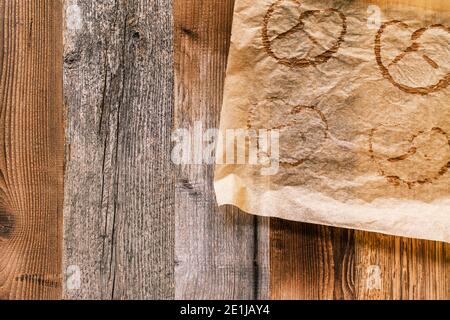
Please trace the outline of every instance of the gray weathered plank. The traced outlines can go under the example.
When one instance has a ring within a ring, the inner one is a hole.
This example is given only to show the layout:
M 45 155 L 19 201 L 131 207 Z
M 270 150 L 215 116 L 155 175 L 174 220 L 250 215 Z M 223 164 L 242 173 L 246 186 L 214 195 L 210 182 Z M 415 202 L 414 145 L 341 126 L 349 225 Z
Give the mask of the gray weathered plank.
M 64 296 L 69 299 L 169 299 L 174 297 L 174 186 L 173 168 L 170 159 L 170 135 L 173 106 L 172 25 L 172 2 L 168 0 L 65 0 L 66 20 L 64 64 L 65 101 L 67 110 L 67 123 L 65 207 L 65 246 L 64 265 L 70 272 Z M 77 287 L 77 267 L 81 270 L 81 287 Z
M 214 165 L 184 165 L 177 170 L 176 191 L 176 266 L 175 271 L 176 297 L 182 299 L 259 299 L 268 297 L 268 247 L 268 220 L 254 217 L 230 207 L 219 209 L 215 201 L 213 186 Z M 175 35 L 175 127 L 193 130 L 196 121 L 202 124 L 204 129 L 218 128 L 234 4 L 234 0 L 174 0 Z

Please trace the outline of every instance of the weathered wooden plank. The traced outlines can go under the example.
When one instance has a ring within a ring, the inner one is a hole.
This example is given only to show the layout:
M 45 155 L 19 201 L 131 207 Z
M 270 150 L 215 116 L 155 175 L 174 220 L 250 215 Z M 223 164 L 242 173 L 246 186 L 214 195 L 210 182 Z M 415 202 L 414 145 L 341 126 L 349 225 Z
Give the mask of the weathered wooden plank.
M 271 239 L 271 298 L 276 299 L 312 299 L 409 300 L 449 299 L 450 261 L 449 244 L 396 237 L 373 233 L 332 228 L 291 222 L 273 219 L 271 223 L 270 233 Z
M 446 300 L 450 298 L 449 276 L 450 264 L 449 254 L 450 245 L 442 243 L 396 237 L 357 231 L 356 236 L 356 286 L 358 299 L 407 300 Z
M 172 5 L 171 0 L 131 0 L 127 1 L 107 0 L 68 0 L 65 7 L 66 21 L 64 63 L 65 69 L 65 95 L 67 111 L 66 178 L 65 199 L 65 247 L 64 266 L 70 273 L 65 292 L 65 298 L 102 299 L 173 299 L 174 291 L 174 185 L 173 169 L 170 159 L 170 134 L 173 108 Z M 77 283 L 78 269 L 82 286 Z
M 354 232 L 349 230 L 292 222 L 272 218 L 270 225 L 270 237 L 271 295 L 271 299 L 304 300 L 332 300 L 355 299 L 354 278 Z
M 0 186 L 0 299 L 56 299 L 61 297 L 62 223 L 64 139 L 62 97 L 62 6 L 60 0 L 35 0 L 31 1 L 11 0 L 0 0 Z
M 185 165 L 178 168 L 176 194 L 176 297 L 182 299 L 252 299 L 268 297 L 268 220 L 258 218 L 245 214 L 234 208 L 228 207 L 219 209 L 215 201 L 213 186 L 214 165 Z M 196 120 L 205 129 L 218 128 L 231 27 L 234 0 L 175 0 L 174 12 L 175 20 L 175 98 L 176 104 L 175 127 L 193 130 Z

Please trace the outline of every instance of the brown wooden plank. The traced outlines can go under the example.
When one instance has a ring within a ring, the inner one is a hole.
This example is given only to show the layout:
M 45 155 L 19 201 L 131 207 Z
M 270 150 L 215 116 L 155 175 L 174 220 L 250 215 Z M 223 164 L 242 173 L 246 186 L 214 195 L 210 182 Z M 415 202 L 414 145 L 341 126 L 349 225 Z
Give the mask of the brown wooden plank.
M 65 295 L 66 299 L 171 299 L 174 295 L 174 179 L 170 155 L 171 146 L 170 137 L 173 113 L 172 6 L 171 0 L 92 1 L 88 0 L 67 0 L 66 5 L 65 58 L 65 94 L 67 113 L 65 228 L 65 245 L 64 268 L 68 273 Z
M 354 280 L 354 231 L 300 223 L 276 219 L 272 219 L 270 223 L 270 268 L 271 272 L 270 281 L 271 299 L 304 300 L 330 300 L 355 299 Z
M 356 236 L 356 264 L 357 272 L 356 283 L 358 299 L 407 300 L 443 300 L 450 299 L 449 275 L 450 267 L 450 259 L 448 253 L 450 249 L 450 244 L 389 236 L 357 231 Z
M 413 300 L 450 299 L 450 244 L 396 237 L 373 233 L 325 227 L 272 219 L 270 227 L 271 251 L 270 260 L 271 272 L 270 283 L 272 299 L 349 299 L 372 300 L 376 299 Z
M 214 165 L 184 165 L 179 168 L 177 175 L 176 204 L 176 297 L 182 299 L 255 299 L 268 297 L 268 220 L 251 216 L 229 207 L 219 209 L 215 201 L 213 186 Z M 175 18 L 175 105 L 175 128 L 193 129 L 196 121 L 200 122 L 204 129 L 218 128 L 229 44 L 234 4 L 234 0 L 175 0 L 174 12 Z
M 61 297 L 62 223 L 64 138 L 62 96 L 62 8 L 60 0 L 36 0 L 32 1 L 10 0 L 0 0 L 0 179 L 0 299 L 56 299 Z

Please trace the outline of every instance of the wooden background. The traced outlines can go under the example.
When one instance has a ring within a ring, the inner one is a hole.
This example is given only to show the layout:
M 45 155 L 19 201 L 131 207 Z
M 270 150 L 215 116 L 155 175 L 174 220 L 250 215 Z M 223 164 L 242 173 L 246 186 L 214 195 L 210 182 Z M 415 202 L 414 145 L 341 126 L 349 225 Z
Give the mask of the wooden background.
M 0 0 L 0 7 L 0 264 L 0 299 L 28 299 L 33 298 L 52 299 L 60 297 L 62 292 L 61 274 L 64 141 L 62 97 L 62 7 L 60 1 L 38 1 Z
M 213 166 L 175 166 L 170 162 L 171 132 L 178 128 L 192 128 L 198 120 L 205 129 L 218 127 L 233 11 L 234 0 L 64 0 L 0 0 L 0 253 L 0 299 L 269 299 L 450 299 L 450 245 L 250 216 L 232 207 L 217 208 L 212 187 Z M 427 5 L 423 0 L 401 0 Z

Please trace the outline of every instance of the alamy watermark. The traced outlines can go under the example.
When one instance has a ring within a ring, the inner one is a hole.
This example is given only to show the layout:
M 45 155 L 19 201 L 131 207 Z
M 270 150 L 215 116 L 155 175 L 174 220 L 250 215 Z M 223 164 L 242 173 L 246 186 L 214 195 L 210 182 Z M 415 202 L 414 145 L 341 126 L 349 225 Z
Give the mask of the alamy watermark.
M 174 145 L 171 156 L 173 163 L 177 165 L 211 165 L 215 164 L 238 165 L 248 165 L 259 166 L 261 174 L 266 176 L 278 174 L 280 164 L 280 129 L 229 129 L 222 131 L 216 128 L 205 128 L 201 121 L 196 121 L 192 128 L 183 128 L 175 130 L 172 135 L 172 141 Z M 367 9 L 367 28 L 371 30 L 380 28 L 382 21 L 382 11 L 380 7 L 376 5 L 369 5 Z
M 367 11 L 368 16 L 367 23 L 367 28 L 370 30 L 377 30 L 381 27 L 382 19 L 382 11 L 380 7 L 376 5 L 369 5 Z
M 279 130 L 257 129 L 228 129 L 223 132 L 215 128 L 204 128 L 203 123 L 198 120 L 190 130 L 185 128 L 175 130 L 172 135 L 172 141 L 174 144 L 171 155 L 172 162 L 177 165 L 211 165 L 215 164 L 238 165 L 250 165 L 259 166 L 261 174 L 265 176 L 274 175 L 278 173 L 280 161 L 279 152 L 279 146 L 280 134 Z

